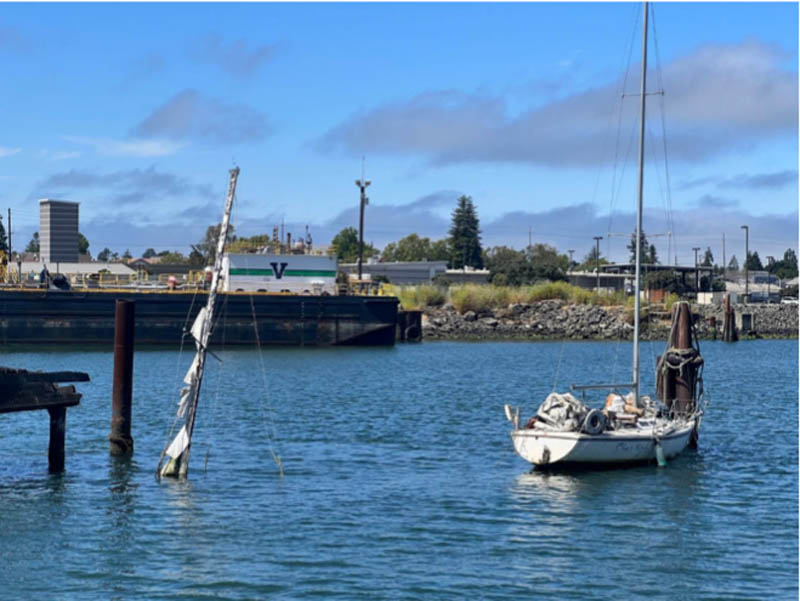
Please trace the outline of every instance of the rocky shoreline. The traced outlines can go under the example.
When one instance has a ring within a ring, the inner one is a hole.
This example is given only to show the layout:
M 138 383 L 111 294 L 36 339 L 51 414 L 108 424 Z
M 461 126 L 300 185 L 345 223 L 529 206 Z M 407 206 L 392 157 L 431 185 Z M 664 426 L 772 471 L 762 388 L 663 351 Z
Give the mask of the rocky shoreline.
M 452 305 L 426 309 L 422 314 L 423 339 L 433 340 L 628 340 L 633 338 L 633 310 L 623 306 L 602 306 L 583 304 L 570 304 L 561 300 L 546 300 L 530 304 L 513 304 L 504 308 L 459 314 Z M 755 326 L 752 333 L 740 333 L 740 335 L 755 337 L 798 338 L 798 305 L 734 305 L 737 314 L 752 314 Z M 722 338 L 723 310 L 722 306 L 701 305 L 691 307 L 696 316 L 696 326 L 699 337 L 705 339 Z M 642 318 L 641 339 L 646 340 L 666 340 L 670 327 L 670 315 L 664 312 L 649 312 Z

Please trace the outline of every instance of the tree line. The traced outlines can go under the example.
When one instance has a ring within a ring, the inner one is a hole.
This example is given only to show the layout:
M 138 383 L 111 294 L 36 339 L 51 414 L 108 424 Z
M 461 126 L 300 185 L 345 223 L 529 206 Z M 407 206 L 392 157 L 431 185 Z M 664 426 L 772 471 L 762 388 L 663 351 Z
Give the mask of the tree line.
M 462 195 L 457 200 L 451 215 L 451 224 L 446 237 L 436 240 L 413 233 L 386 245 L 381 251 L 365 241 L 363 251 L 364 260 L 375 258 L 383 262 L 445 261 L 449 269 L 488 269 L 490 282 L 500 285 L 523 285 L 545 280 L 567 280 L 567 272 L 571 270 L 593 271 L 609 262 L 594 245 L 579 263 L 547 244 L 537 243 L 520 250 L 505 245 L 482 248 L 480 225 L 476 206 L 470 196 Z M 186 264 L 202 267 L 213 262 L 221 224 L 215 224 L 208 227 L 202 240 L 192 246 L 189 254 L 166 250 L 157 253 L 152 247 L 144 251 L 142 258 L 160 257 L 162 264 Z M 694 291 L 694 281 L 688 283 L 670 271 L 647 271 L 647 265 L 660 265 L 657 249 L 642 231 L 639 240 L 639 251 L 645 271 L 645 285 L 680 293 Z M 782 279 L 790 279 L 798 276 L 798 263 L 795 249 L 788 248 L 780 260 L 770 260 L 765 267 L 756 250 L 748 253 L 744 267 L 751 271 L 766 271 Z M 237 238 L 230 224 L 228 241 L 230 252 L 244 252 L 266 247 L 275 252 L 284 248 L 276 233 Z M 359 253 L 358 230 L 353 227 L 345 227 L 334 236 L 330 247 L 341 263 L 357 262 Z M 716 265 L 711 248 L 707 247 L 699 264 L 712 269 L 712 274 L 700 278 L 700 291 L 723 288 L 718 276 L 723 275 L 723 266 Z M 99 261 L 129 260 L 133 258 L 129 250 L 120 255 L 106 247 L 96 255 Z M 24 250 L 33 253 L 39 253 L 39 235 L 36 231 Z M 636 262 L 636 237 L 633 233 L 627 247 L 630 263 Z M 79 233 L 79 253 L 88 253 L 89 241 Z M 0 250 L 7 252 L 5 230 L 0 220 Z M 739 271 L 739 262 L 734 254 L 726 267 L 728 271 Z

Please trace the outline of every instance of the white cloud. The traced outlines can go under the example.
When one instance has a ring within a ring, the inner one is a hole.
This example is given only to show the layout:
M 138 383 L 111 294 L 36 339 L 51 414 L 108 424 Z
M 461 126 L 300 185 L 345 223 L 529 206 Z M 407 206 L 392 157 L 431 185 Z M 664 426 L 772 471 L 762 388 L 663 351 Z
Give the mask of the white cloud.
M 0 146 L 0 159 L 8 156 L 12 156 L 20 153 L 23 150 L 20 148 L 16 148 L 4 147 Z
M 137 138 L 118 140 L 107 138 L 102 138 L 71 136 L 64 136 L 65 140 L 76 144 L 89 146 L 101 154 L 115 156 L 142 157 L 152 157 L 172 155 L 180 149 L 185 144 L 169 140 L 159 139 L 145 139 Z
M 214 99 L 207 98 L 195 90 L 187 89 L 173 96 L 133 129 L 133 134 L 142 138 L 157 138 L 173 140 L 200 139 L 217 143 L 230 143 L 253 142 L 263 139 L 271 131 L 264 114 L 246 105 L 225 103 Z
M 612 153 L 607 149 L 609 115 L 616 115 L 622 81 L 618 80 L 512 115 L 504 98 L 453 91 L 429 91 L 408 99 L 393 102 L 353 115 L 326 133 L 317 143 L 322 151 L 342 150 L 350 154 L 376 153 L 423 156 L 434 164 L 473 162 L 533 163 L 550 166 L 585 166 L 608 162 Z M 784 68 L 785 55 L 775 48 L 754 40 L 740 44 L 705 45 L 663 67 L 668 142 L 671 158 L 693 161 L 744 148 L 770 138 L 797 139 L 798 71 Z M 634 123 L 638 109 L 634 96 L 623 103 L 622 123 Z M 654 126 L 659 120 L 659 100 L 654 99 L 648 112 Z M 629 81 L 626 93 L 635 94 L 637 82 Z M 655 92 L 658 79 L 651 76 L 649 89 Z

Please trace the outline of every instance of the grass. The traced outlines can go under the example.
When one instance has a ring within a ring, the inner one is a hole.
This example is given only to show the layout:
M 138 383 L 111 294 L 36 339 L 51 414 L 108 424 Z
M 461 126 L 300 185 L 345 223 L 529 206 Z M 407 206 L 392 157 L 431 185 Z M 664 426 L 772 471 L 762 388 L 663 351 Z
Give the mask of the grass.
M 449 301 L 460 314 L 470 311 L 478 312 L 505 307 L 511 304 L 529 304 L 545 300 L 557 299 L 570 303 L 608 306 L 628 304 L 628 300 L 623 292 L 608 293 L 591 291 L 571 285 L 565 282 L 545 282 L 536 285 L 515 287 L 469 284 L 451 286 L 449 290 L 430 285 L 410 286 L 385 285 L 386 292 L 399 297 L 402 308 L 406 310 L 419 310 L 429 307 L 441 306 Z
M 390 284 L 385 284 L 384 289 L 388 294 L 396 296 L 399 298 L 401 306 L 404 310 L 421 310 L 427 307 L 442 306 L 447 300 L 447 293 L 445 289 L 430 285 L 408 286 L 398 286 Z

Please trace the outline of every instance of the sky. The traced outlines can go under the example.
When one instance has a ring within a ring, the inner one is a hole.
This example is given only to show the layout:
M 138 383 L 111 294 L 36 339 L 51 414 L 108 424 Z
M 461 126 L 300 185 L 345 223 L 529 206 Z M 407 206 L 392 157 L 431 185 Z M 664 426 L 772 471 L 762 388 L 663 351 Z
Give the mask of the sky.
M 364 171 L 370 182 L 364 239 L 380 248 L 413 232 L 436 240 L 446 236 L 457 197 L 468 194 L 477 208 L 484 247 L 547 243 L 582 260 L 601 235 L 601 254 L 624 262 L 635 219 L 642 6 L 637 3 L 554 3 L 4 4 L 0 16 L 0 214 L 12 210 L 12 246 L 20 249 L 38 228 L 38 199 L 47 198 L 80 202 L 80 228 L 95 255 L 104 248 L 139 256 L 147 249 L 188 251 L 221 216 L 230 167 L 241 167 L 233 223 L 238 235 L 269 233 L 280 223 L 296 238 L 309 226 L 315 244 L 327 244 L 343 227 L 358 227 L 359 190 L 354 183 Z M 718 264 L 724 257 L 744 257 L 744 224 L 750 226 L 750 251 L 778 258 L 798 244 L 798 3 L 654 3 L 649 31 L 643 226 L 663 262 L 693 265 L 695 247 L 710 247 Z

